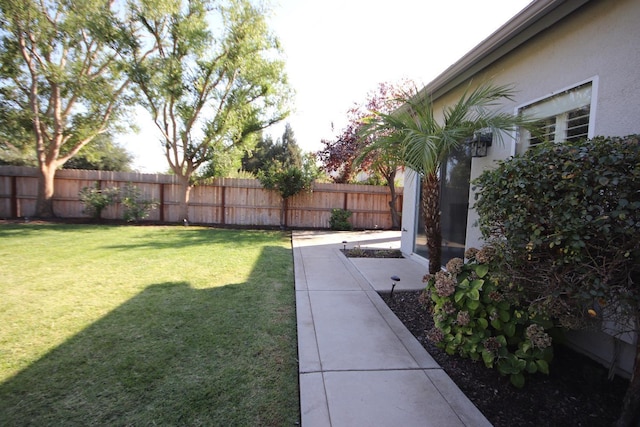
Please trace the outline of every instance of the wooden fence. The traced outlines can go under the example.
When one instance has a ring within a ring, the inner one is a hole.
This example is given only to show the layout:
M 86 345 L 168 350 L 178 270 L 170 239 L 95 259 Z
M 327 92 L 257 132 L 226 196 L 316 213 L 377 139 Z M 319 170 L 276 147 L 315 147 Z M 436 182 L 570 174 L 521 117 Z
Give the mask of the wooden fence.
M 388 203 L 390 199 L 388 187 L 362 185 L 327 184 L 315 183 L 312 192 L 299 194 L 289 199 L 286 216 L 286 226 L 293 228 L 328 228 L 332 208 L 349 209 L 353 214 L 349 221 L 356 229 L 388 229 L 392 226 Z M 251 226 L 280 226 L 281 200 L 277 192 L 264 189 L 256 179 L 216 179 L 212 184 L 195 186 L 191 192 L 189 207 L 189 219 L 191 223 L 200 224 Z M 122 187 L 128 184 L 136 186 L 141 192 L 144 199 L 157 201 L 158 205 L 146 220 L 167 223 L 182 223 L 183 219 L 179 217 L 180 187 L 175 177 L 171 175 L 79 170 L 60 170 L 56 172 L 53 206 L 56 216 L 62 218 L 77 218 L 86 217 L 78 195 L 82 188 L 97 185 L 101 188 Z M 21 218 L 34 216 L 37 192 L 38 172 L 35 168 L 8 166 L 0 166 L 0 218 Z M 123 207 L 117 204 L 104 210 L 102 214 L 103 219 L 120 219 L 123 215 Z M 402 205 L 402 188 L 398 188 L 398 211 Z

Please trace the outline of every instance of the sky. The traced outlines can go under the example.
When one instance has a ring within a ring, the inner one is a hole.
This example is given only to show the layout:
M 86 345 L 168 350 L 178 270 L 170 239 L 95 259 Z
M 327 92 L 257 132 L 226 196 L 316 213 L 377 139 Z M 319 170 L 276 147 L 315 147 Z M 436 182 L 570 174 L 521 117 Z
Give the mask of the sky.
M 315 152 L 322 148 L 322 139 L 334 139 L 346 124 L 346 112 L 353 104 L 365 102 L 368 93 L 374 91 L 379 83 L 411 79 L 420 88 L 427 84 L 499 28 L 530 3 L 530 0 L 396 0 L 390 2 L 375 0 L 272 0 L 272 14 L 269 18 L 270 28 L 279 39 L 283 48 L 289 82 L 296 94 L 292 104 L 294 111 L 285 121 L 266 130 L 275 140 L 281 137 L 286 123 L 290 123 L 298 145 L 306 152 Z M 134 157 L 134 169 L 145 173 L 163 172 L 168 169 L 157 134 L 148 114 L 140 107 L 134 114 L 140 130 L 137 134 L 123 135 L 117 139 Z

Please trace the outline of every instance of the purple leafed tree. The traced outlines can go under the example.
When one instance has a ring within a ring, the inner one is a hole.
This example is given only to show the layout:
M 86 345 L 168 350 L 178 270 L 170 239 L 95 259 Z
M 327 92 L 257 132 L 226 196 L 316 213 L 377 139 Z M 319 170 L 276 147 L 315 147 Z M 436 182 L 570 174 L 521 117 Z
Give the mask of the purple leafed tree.
M 391 199 L 389 203 L 392 219 L 392 228 L 400 228 L 400 216 L 396 207 L 398 197 L 395 186 L 396 175 L 401 165 L 400 153 L 390 149 L 380 150 L 366 150 L 376 139 L 383 135 L 370 134 L 363 136 L 362 131 L 368 120 L 374 117 L 375 113 L 390 114 L 402 105 L 405 100 L 416 93 L 416 87 L 414 83 L 408 80 L 403 80 L 397 83 L 381 82 L 376 89 L 368 93 L 367 97 L 363 103 L 353 105 L 347 112 L 348 123 L 333 140 L 322 140 L 324 148 L 317 153 L 317 157 L 322 164 L 323 169 L 329 173 L 335 183 L 348 183 L 353 182 L 357 175 L 362 172 L 371 176 L 379 176 L 390 189 Z

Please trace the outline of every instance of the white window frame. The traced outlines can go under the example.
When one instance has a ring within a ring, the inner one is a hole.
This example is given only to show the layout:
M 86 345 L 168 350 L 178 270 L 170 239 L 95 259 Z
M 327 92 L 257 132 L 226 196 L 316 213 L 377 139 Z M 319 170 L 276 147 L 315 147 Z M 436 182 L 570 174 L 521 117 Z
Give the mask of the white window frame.
M 587 137 L 590 139 L 594 137 L 596 111 L 598 88 L 598 76 L 594 76 L 590 78 L 555 91 L 546 95 L 519 105 L 515 109 L 515 114 L 520 114 L 522 110 L 550 99 L 565 92 L 569 92 L 587 84 L 591 84 L 591 93 L 589 117 L 588 128 L 588 133 Z M 528 131 L 519 131 L 515 138 L 516 144 L 513 154 L 517 153 L 522 154 L 529 148 L 528 135 Z M 556 127 L 556 134 L 563 130 Z M 540 117 L 541 120 L 546 117 Z M 562 114 L 561 112 L 556 117 Z

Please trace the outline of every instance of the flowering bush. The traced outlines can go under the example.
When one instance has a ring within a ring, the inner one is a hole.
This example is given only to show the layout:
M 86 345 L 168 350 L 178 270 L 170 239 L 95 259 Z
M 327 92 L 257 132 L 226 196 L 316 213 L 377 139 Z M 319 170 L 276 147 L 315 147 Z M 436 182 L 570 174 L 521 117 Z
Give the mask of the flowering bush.
M 425 276 L 424 280 L 427 285 L 421 301 L 432 309 L 435 327 L 428 333 L 429 338 L 449 354 L 457 354 L 476 360 L 482 360 L 487 367 L 495 368 L 503 375 L 508 375 L 515 386 L 522 387 L 525 382 L 524 373 L 540 372 L 548 374 L 548 364 L 553 356 L 552 340 L 546 330 L 553 325 L 549 320 L 531 313 L 521 304 L 519 290 L 513 285 L 504 285 L 490 274 L 490 267 L 495 251 L 493 247 L 487 246 L 479 250 L 471 248 L 464 255 L 469 261 L 465 264 L 461 258 L 454 258 L 447 263 L 445 271 Z

